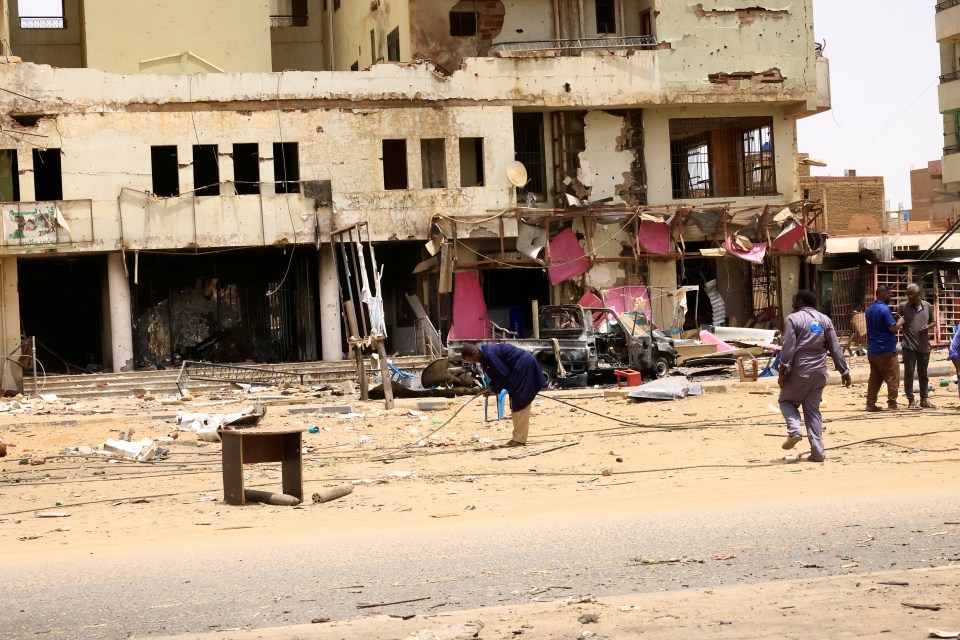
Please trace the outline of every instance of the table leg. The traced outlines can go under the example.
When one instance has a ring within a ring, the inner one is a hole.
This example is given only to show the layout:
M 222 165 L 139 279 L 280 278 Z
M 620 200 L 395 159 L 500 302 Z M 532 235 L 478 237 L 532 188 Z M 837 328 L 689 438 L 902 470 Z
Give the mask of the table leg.
M 222 447 L 222 469 L 224 492 L 224 500 L 227 504 L 238 505 L 245 505 L 243 475 L 242 450 L 242 439 L 239 434 L 221 431 Z
M 301 452 L 302 434 L 298 433 L 285 434 L 283 438 L 282 483 L 283 493 L 294 496 L 303 501 L 302 476 L 302 456 Z

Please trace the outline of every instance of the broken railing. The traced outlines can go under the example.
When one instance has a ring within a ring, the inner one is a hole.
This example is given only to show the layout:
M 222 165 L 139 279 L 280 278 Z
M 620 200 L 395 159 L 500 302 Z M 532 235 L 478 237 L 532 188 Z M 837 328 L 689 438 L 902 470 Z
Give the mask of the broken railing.
M 179 375 L 177 379 L 177 386 L 181 393 L 186 393 L 191 380 L 197 380 L 238 384 L 248 384 L 262 386 L 303 385 L 306 374 L 290 371 L 253 367 L 212 363 L 187 360 L 182 363 Z
M 542 51 L 577 52 L 584 50 L 613 50 L 654 48 L 659 45 L 658 39 L 650 34 L 641 36 L 584 38 L 552 40 L 515 41 L 495 43 L 490 49 L 490 55 L 509 53 L 533 52 Z

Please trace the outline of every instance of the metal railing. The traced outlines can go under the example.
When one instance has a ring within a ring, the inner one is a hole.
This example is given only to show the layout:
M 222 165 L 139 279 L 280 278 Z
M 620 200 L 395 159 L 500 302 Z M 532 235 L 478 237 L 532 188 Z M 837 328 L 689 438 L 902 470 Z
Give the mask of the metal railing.
M 956 144 L 954 145 L 946 146 L 943 148 L 943 152 L 944 156 L 953 154 L 960 153 L 960 144 Z
M 270 26 L 273 27 L 283 28 L 292 27 L 306 27 L 309 23 L 308 15 L 270 15 Z
M 586 38 L 555 40 L 518 41 L 496 43 L 490 49 L 490 55 L 508 52 L 558 51 L 568 53 L 574 53 L 584 50 L 607 50 L 652 48 L 658 46 L 659 42 L 655 36 L 649 35 L 642 36 Z
M 960 79 L 960 70 L 941 75 L 939 79 L 941 84 L 953 81 Z
M 66 29 L 66 21 L 65 17 L 44 17 L 20 16 L 19 23 L 21 29 Z
M 937 4 L 935 9 L 937 13 L 958 5 L 960 4 L 960 0 L 946 0 Z

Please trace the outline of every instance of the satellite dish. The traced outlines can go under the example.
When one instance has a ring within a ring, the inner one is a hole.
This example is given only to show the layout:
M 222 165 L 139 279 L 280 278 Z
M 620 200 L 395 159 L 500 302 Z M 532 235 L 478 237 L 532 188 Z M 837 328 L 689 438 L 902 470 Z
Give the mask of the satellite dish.
M 507 165 L 506 172 L 508 179 L 514 186 L 522 188 L 527 184 L 528 180 L 527 170 L 521 162 L 517 161 L 513 161 Z

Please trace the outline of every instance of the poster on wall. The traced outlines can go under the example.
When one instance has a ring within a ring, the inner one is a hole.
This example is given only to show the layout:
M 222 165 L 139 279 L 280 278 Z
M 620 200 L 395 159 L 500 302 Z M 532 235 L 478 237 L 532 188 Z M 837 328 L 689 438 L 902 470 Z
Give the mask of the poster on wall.
M 11 203 L 0 205 L 3 222 L 4 244 L 25 246 L 57 243 L 57 233 L 58 219 L 62 218 L 55 202 L 25 202 L 23 203 Z

